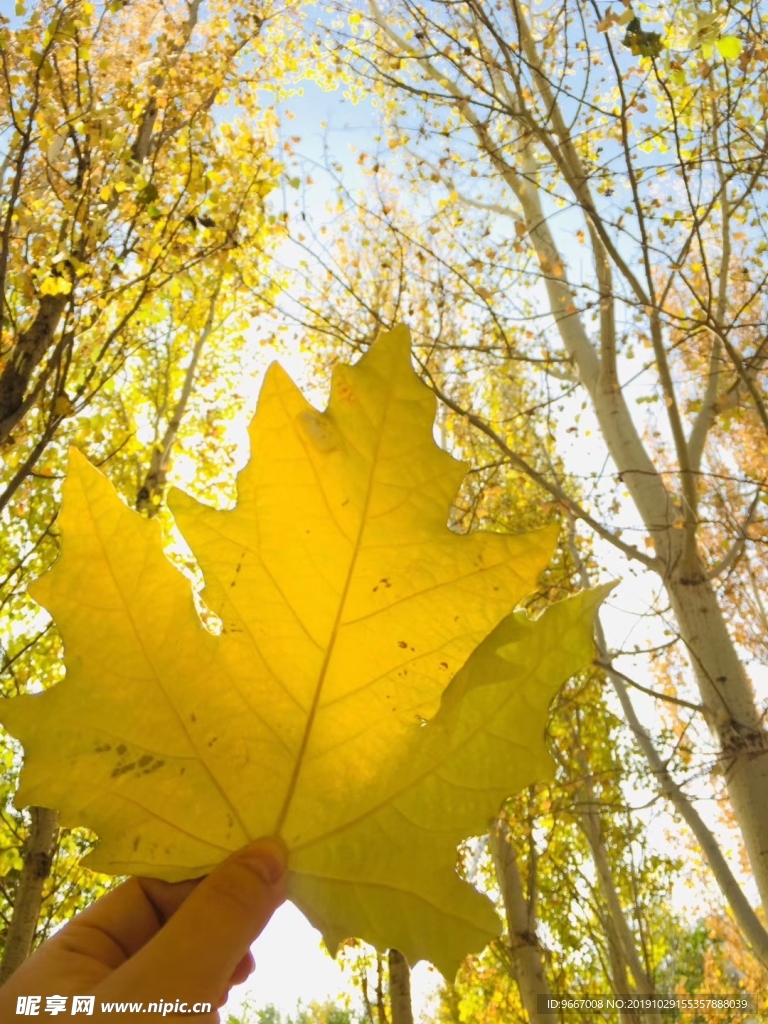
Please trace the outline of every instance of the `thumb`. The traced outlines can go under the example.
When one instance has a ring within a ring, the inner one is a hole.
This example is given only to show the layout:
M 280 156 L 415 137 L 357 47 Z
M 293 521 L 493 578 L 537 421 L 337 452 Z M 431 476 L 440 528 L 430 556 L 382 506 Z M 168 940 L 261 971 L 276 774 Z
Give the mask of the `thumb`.
M 154 938 L 111 977 L 109 986 L 147 994 L 149 998 L 192 1002 L 207 1001 L 216 1006 L 226 992 L 232 974 L 285 896 L 286 850 L 281 841 L 274 838 L 263 838 L 255 841 L 229 857 L 199 884 Z

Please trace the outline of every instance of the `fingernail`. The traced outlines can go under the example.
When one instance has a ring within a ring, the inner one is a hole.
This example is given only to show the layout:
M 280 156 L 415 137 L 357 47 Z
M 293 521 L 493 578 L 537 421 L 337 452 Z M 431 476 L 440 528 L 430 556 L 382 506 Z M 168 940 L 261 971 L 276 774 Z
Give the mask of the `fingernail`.
M 285 873 L 287 861 L 287 851 L 281 841 L 272 837 L 258 839 L 245 848 L 244 854 L 267 885 L 275 885 Z

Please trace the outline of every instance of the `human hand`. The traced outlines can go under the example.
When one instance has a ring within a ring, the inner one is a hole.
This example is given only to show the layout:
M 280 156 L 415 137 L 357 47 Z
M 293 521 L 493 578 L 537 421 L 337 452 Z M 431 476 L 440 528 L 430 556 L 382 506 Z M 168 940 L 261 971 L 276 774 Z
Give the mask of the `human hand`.
M 94 1014 L 79 1019 L 115 1024 L 136 1020 L 148 1024 L 156 1021 L 212 1024 L 220 1019 L 215 1009 L 223 1004 L 232 985 L 243 982 L 254 968 L 249 948 L 285 897 L 286 851 L 278 839 L 259 839 L 232 855 L 204 879 L 173 884 L 151 879 L 132 878 L 91 905 L 41 946 L 0 990 L 0 1021 L 17 1019 L 17 997 L 41 996 L 37 1015 L 45 1016 L 46 996 L 67 996 L 65 1015 L 71 1016 L 72 996 L 95 996 Z M 104 1003 L 143 1003 L 141 1010 L 105 1011 Z M 161 1003 L 158 1014 L 144 1012 L 150 1002 Z M 176 1012 L 176 1001 L 187 1004 L 187 1013 Z M 209 1003 L 212 1009 L 195 1008 L 200 1003 Z M 162 1011 L 166 1003 L 173 1004 L 174 1010 Z

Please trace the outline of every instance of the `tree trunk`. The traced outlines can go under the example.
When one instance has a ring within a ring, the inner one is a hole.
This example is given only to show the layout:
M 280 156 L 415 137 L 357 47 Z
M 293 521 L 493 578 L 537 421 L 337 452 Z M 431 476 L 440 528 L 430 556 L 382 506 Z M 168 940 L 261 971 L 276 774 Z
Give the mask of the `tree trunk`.
M 594 806 L 594 796 L 590 784 L 583 786 L 584 803 L 580 810 L 580 820 L 589 844 L 601 891 L 607 907 L 615 943 L 621 955 L 621 962 L 627 966 L 634 980 L 634 991 L 642 995 L 653 995 L 655 991 L 654 983 L 647 973 L 638 954 L 633 934 L 622 907 L 604 841 L 600 817 Z M 651 1024 L 662 1024 L 661 1014 L 657 1012 L 646 1012 L 641 1018 Z M 621 976 L 626 984 L 626 973 L 622 970 Z M 625 990 L 617 990 L 618 995 L 627 994 Z
M 551 1011 L 538 1012 L 538 996 L 549 997 L 551 993 L 545 973 L 540 949 L 531 912 L 531 904 L 525 897 L 515 852 L 509 840 L 508 832 L 504 822 L 498 820 L 490 832 L 490 842 L 495 868 L 505 907 L 509 937 L 509 950 L 513 976 L 519 990 L 523 1006 L 531 1022 L 557 1021 L 557 1015 Z
M 613 921 L 610 912 L 608 912 L 603 923 L 607 939 L 608 955 L 610 964 L 611 982 L 613 992 L 618 995 L 628 994 L 630 990 L 628 979 L 628 965 L 624 957 L 624 952 Z M 639 1015 L 631 1008 L 625 1007 L 620 1010 L 620 1019 L 627 1024 L 642 1024 Z
M 43 886 L 50 873 L 57 829 L 57 812 L 46 808 L 30 807 L 31 826 L 24 853 L 24 860 L 15 895 L 12 918 L 8 930 L 0 970 L 0 986 L 5 983 L 30 954 L 39 917 L 42 899 Z
M 32 375 L 45 354 L 51 346 L 63 313 L 69 299 L 68 295 L 45 295 L 41 298 L 38 312 L 30 326 L 19 338 L 0 376 L 0 442 L 7 440 L 19 420 L 19 415 Z
M 410 978 L 410 972 L 408 964 L 402 953 L 395 949 L 389 949 L 389 990 L 392 1024 L 414 1024 L 411 999 Z
M 706 709 L 709 724 L 718 741 L 721 757 L 721 769 L 754 875 L 763 907 L 768 908 L 768 750 L 768 738 L 759 713 L 750 681 L 733 643 L 712 585 L 700 570 L 686 578 L 677 574 L 667 581 L 666 587 L 698 686 Z
M 616 382 L 602 372 L 603 367 L 580 318 L 562 316 L 571 291 L 564 276 L 546 281 L 551 309 L 565 348 L 577 366 L 581 381 L 589 393 L 604 441 L 654 543 L 659 561 L 655 567 L 668 593 L 713 731 L 719 742 L 728 791 L 764 907 L 768 909 L 768 801 L 768 737 L 762 725 L 750 683 L 725 622 L 716 595 L 695 550 L 691 551 L 683 530 L 674 528 L 677 517 L 672 494 L 668 491 L 639 436 L 623 394 Z M 523 181 L 508 174 L 508 181 L 521 203 L 541 265 L 564 265 L 542 208 L 536 180 L 537 166 L 533 153 L 523 153 L 528 177 Z M 601 339 L 604 349 L 615 348 L 615 338 Z
M 763 812 L 768 805 L 768 736 L 761 722 L 752 687 L 734 645 L 713 588 L 696 551 L 686 550 L 684 531 L 674 528 L 677 516 L 672 499 L 640 439 L 621 390 L 601 373 L 600 361 L 579 319 L 561 317 L 567 286 L 564 280 L 547 281 L 551 308 L 567 352 L 573 358 L 592 403 L 606 445 L 655 545 L 658 561 L 654 567 L 666 587 L 712 729 L 719 743 L 728 791 L 764 907 L 768 910 L 768 816 Z M 529 184 L 517 189 L 540 259 L 563 263 L 544 215 L 536 186 Z M 528 179 L 535 182 L 535 161 Z
M 376 1004 L 378 1024 L 389 1024 L 386 1011 L 386 1006 L 384 994 L 384 971 L 382 955 L 377 950 L 376 957 Z
M 627 691 L 627 678 L 613 667 L 599 613 L 595 621 L 595 639 L 600 663 L 610 678 L 629 725 L 647 761 L 661 792 L 672 804 L 695 836 L 722 893 L 733 913 L 736 923 L 755 955 L 764 967 L 768 968 L 768 933 L 747 898 L 715 838 L 701 817 L 695 806 L 671 776 L 666 762 L 657 750 L 649 733 L 640 721 Z M 579 568 L 580 581 L 585 588 L 591 586 L 590 578 L 579 552 L 572 531 L 569 546 L 575 563 Z

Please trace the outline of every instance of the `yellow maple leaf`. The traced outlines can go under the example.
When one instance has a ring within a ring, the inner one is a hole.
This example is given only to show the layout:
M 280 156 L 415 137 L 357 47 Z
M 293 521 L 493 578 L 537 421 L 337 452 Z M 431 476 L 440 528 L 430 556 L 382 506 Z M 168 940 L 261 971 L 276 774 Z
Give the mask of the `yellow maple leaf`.
M 511 610 L 533 589 L 557 539 L 552 528 L 518 536 L 481 532 L 462 537 L 445 527 L 450 505 L 466 469 L 433 442 L 434 397 L 411 369 L 409 333 L 402 327 L 380 337 L 356 366 L 336 366 L 328 410 L 315 410 L 276 363 L 267 373 L 251 431 L 251 461 L 239 479 L 237 508 L 218 512 L 178 492 L 171 507 L 205 574 L 204 600 L 221 621 L 220 636 L 202 628 L 188 581 L 166 560 L 159 525 L 127 509 L 104 476 L 73 451 L 61 513 L 62 555 L 30 593 L 51 612 L 63 636 L 67 677 L 48 691 L 3 702 L 0 719 L 26 748 L 18 803 L 59 807 L 64 826 L 87 825 L 101 838 L 89 864 L 100 871 L 153 875 L 171 880 L 200 876 L 249 839 L 278 833 L 290 851 L 289 895 L 323 933 L 331 950 L 350 935 L 403 951 L 412 963 L 427 957 L 449 976 L 468 952 L 479 949 L 499 931 L 491 903 L 460 879 L 455 869 L 457 841 L 482 831 L 505 795 L 550 773 L 543 737 L 548 703 L 560 683 L 592 658 L 590 618 L 601 595 L 595 592 L 559 604 L 535 621 Z

